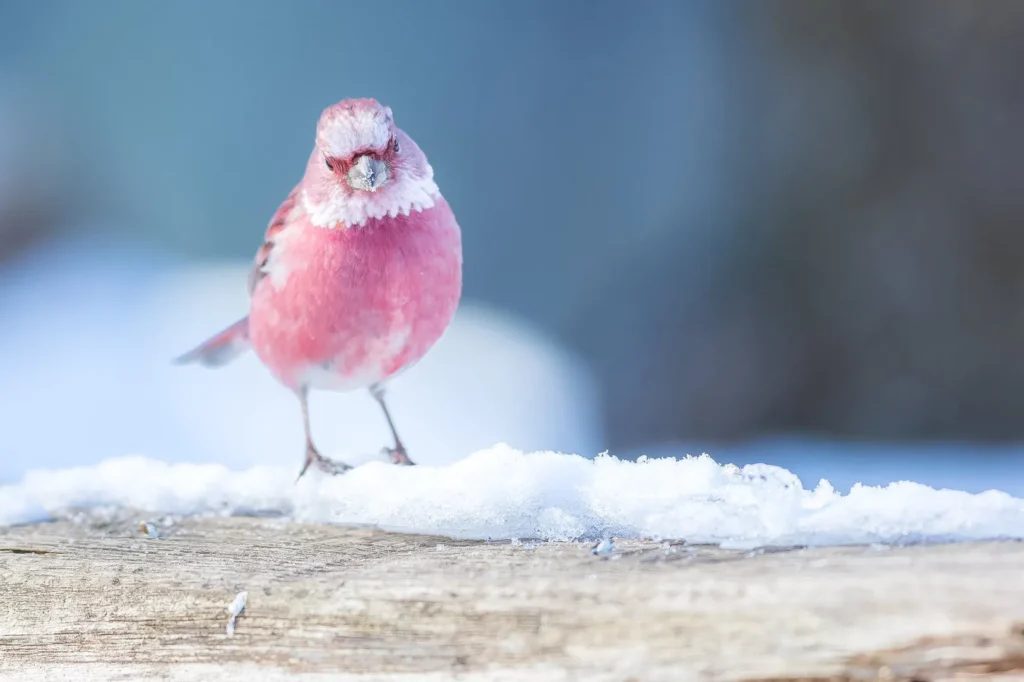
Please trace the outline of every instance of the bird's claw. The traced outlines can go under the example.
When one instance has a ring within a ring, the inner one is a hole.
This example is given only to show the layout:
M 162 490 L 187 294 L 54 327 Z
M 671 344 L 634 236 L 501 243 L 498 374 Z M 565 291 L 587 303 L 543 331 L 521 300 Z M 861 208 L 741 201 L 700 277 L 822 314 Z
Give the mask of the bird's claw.
M 408 466 L 416 465 L 408 456 L 404 448 L 400 446 L 395 448 L 386 447 L 382 449 L 381 453 L 386 456 L 390 457 L 392 463 L 397 465 Z
M 341 475 L 354 467 L 343 462 L 332 460 L 321 455 L 310 445 L 307 449 L 305 462 L 296 480 L 297 483 L 304 475 L 312 464 L 322 471 L 331 475 Z

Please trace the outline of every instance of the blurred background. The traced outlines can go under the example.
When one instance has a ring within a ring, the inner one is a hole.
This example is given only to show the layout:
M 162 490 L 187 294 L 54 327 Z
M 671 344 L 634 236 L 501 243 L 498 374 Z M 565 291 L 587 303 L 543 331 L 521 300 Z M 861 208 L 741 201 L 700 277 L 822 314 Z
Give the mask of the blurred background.
M 465 233 L 465 304 L 437 351 L 393 387 L 396 418 L 416 459 L 440 463 L 504 440 L 516 447 L 636 456 L 708 451 L 721 461 L 766 461 L 791 468 L 812 485 L 822 475 L 840 486 L 911 478 L 934 485 L 1024 492 L 1024 171 L 1023 2 L 984 2 L 581 0 L 476 1 L 182 0 L 170 3 L 4 0 L 0 13 L 0 482 L 34 466 L 55 466 L 135 453 L 176 460 L 299 463 L 301 427 L 295 402 L 251 357 L 217 373 L 169 366 L 169 359 L 245 313 L 245 274 L 270 215 L 301 174 L 321 109 L 344 97 L 372 96 L 394 108 L 397 122 L 424 148 Z M 314 428 L 329 452 L 372 451 L 387 442 L 385 424 L 365 395 L 314 397 Z

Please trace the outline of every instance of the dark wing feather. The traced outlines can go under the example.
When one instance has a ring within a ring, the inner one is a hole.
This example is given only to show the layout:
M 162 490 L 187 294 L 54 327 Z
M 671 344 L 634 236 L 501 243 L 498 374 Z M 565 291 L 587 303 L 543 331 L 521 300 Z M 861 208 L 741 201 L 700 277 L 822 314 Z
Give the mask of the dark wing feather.
M 296 186 L 276 211 L 269 224 L 265 233 L 264 241 L 257 251 L 254 260 L 253 266 L 250 272 L 248 283 L 248 288 L 251 295 L 260 281 L 266 276 L 266 267 L 273 249 L 275 236 L 288 225 L 288 219 L 298 200 L 299 187 Z

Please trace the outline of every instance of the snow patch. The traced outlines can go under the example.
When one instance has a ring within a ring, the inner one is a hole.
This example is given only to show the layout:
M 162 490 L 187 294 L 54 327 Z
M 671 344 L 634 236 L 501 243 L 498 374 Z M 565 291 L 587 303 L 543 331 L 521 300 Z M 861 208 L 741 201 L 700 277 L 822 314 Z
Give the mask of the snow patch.
M 236 595 L 234 599 L 228 607 L 229 619 L 226 628 L 226 633 L 228 637 L 234 637 L 236 627 L 236 623 L 239 616 L 244 610 L 246 606 L 248 593 L 245 590 Z
M 810 489 L 788 470 L 766 464 L 724 465 L 707 456 L 626 461 L 603 455 L 594 459 L 552 452 L 524 453 L 502 444 L 446 465 L 403 467 L 372 461 L 336 478 L 314 473 L 295 484 L 293 469 L 263 466 L 235 472 L 220 464 L 171 464 L 139 457 L 107 460 L 95 466 L 27 473 L 21 483 L 0 487 L 0 526 L 45 519 L 71 508 L 117 506 L 162 513 L 231 515 L 279 513 L 300 521 L 371 525 L 385 529 L 476 539 L 598 540 L 608 538 L 670 538 L 735 547 L 770 545 L 825 545 L 954 541 L 1024 537 L 1024 500 L 996 490 L 973 494 L 902 481 L 879 487 L 855 485 L 844 495 L 823 479 Z

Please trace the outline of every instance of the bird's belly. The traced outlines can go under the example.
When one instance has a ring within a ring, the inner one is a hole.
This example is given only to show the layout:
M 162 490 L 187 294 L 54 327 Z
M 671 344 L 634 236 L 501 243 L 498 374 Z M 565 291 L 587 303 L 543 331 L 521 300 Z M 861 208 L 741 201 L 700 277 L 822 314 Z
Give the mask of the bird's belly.
M 301 240 L 298 233 L 283 244 L 282 274 L 275 280 L 272 273 L 254 290 L 250 315 L 250 336 L 256 353 L 280 381 L 288 386 L 345 391 L 366 387 L 386 380 L 419 361 L 441 336 L 453 317 L 461 292 L 461 241 L 457 226 L 445 203 L 416 215 L 427 219 L 409 224 L 372 225 L 342 230 L 310 229 Z
M 414 338 L 414 330 L 423 329 L 427 320 L 403 320 L 403 315 L 398 310 L 379 310 L 380 316 L 390 320 L 379 327 L 348 330 L 327 329 L 321 330 L 326 343 L 301 348 L 295 364 L 290 366 L 293 383 L 315 389 L 345 391 L 367 387 L 384 381 L 418 361 L 426 351 L 422 338 Z M 315 338 L 317 330 L 310 330 Z

